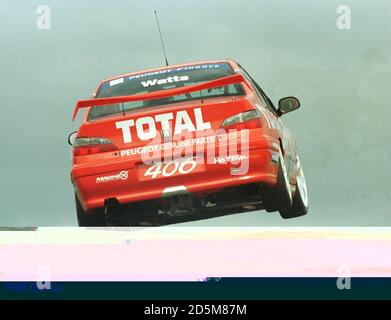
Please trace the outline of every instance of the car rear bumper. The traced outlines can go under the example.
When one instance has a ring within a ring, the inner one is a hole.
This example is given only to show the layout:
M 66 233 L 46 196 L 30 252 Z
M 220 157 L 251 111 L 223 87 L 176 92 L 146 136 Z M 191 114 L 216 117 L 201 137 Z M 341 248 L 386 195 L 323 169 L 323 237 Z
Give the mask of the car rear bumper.
M 187 174 L 179 174 L 169 177 L 147 178 L 139 172 L 143 172 L 139 167 L 132 165 L 125 160 L 119 163 L 106 163 L 88 167 L 82 166 L 75 166 L 72 171 L 72 179 L 76 192 L 83 207 L 86 211 L 103 207 L 106 199 L 117 199 L 120 204 L 163 198 L 180 193 L 205 194 L 212 193 L 225 188 L 254 183 L 261 183 L 272 187 L 277 183 L 278 165 L 278 144 L 269 142 L 260 144 L 253 144 L 246 154 L 248 160 L 247 165 L 229 163 L 203 163 L 199 169 Z

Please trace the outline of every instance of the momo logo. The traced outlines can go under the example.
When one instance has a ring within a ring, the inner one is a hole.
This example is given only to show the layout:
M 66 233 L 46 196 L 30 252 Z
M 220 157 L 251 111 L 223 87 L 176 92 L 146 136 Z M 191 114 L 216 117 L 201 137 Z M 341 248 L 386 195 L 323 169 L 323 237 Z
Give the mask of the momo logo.
M 136 120 L 128 120 L 116 122 L 116 128 L 122 130 L 123 138 L 125 144 L 132 143 L 133 139 L 131 128 L 135 128 L 138 138 L 143 141 L 154 139 L 158 133 L 156 123 L 160 123 L 162 130 L 163 138 L 167 138 L 167 133 L 171 131 L 171 127 L 170 122 L 174 122 L 174 126 L 172 135 L 179 135 L 184 131 L 192 132 L 211 129 L 211 122 L 204 122 L 201 108 L 195 108 L 193 111 L 195 121 L 194 122 L 187 111 L 178 111 L 175 115 L 175 122 L 174 119 L 174 113 L 159 114 L 153 117 L 143 117 Z
M 158 85 L 162 85 L 171 83 L 187 81 L 190 79 L 189 76 L 172 76 L 174 77 L 170 77 L 163 79 L 155 79 L 151 80 L 143 81 L 141 83 L 143 86 L 145 88 Z
M 102 183 L 115 181 L 122 180 L 127 180 L 128 178 L 128 171 L 121 171 L 120 173 L 116 175 L 106 176 L 99 177 L 96 179 L 96 183 Z

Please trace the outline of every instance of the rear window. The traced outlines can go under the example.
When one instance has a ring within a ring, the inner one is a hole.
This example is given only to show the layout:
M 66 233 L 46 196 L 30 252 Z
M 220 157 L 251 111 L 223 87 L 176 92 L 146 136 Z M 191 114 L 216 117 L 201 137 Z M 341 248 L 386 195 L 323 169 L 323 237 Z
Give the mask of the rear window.
M 216 64 L 204 64 L 188 66 L 162 70 L 134 75 L 105 82 L 100 87 L 96 97 L 101 98 L 141 94 L 193 85 L 214 80 L 235 74 L 228 63 L 218 63 Z M 161 99 L 124 103 L 123 108 L 121 104 L 117 104 L 101 107 L 93 107 L 89 114 L 89 120 L 93 120 L 104 116 L 118 113 L 122 113 L 124 108 L 125 112 L 133 109 L 146 108 L 153 106 L 200 99 L 202 94 L 203 99 L 218 97 L 244 95 L 244 88 L 239 84 L 216 88 Z

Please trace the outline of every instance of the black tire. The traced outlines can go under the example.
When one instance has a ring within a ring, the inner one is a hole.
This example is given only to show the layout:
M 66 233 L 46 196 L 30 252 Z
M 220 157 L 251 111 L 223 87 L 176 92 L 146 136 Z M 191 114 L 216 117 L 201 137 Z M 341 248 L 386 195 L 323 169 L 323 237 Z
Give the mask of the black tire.
M 292 194 L 288 176 L 283 156 L 281 150 L 280 152 L 277 183 L 276 187 L 273 188 L 269 188 L 265 186 L 262 189 L 262 193 L 263 203 L 264 207 L 267 212 L 275 212 L 289 208 L 292 206 Z
M 308 195 L 307 190 L 304 173 L 299 158 L 297 160 L 298 172 L 296 190 L 293 200 L 292 206 L 286 209 L 280 210 L 280 214 L 282 218 L 287 219 L 295 218 L 306 215 L 308 212 Z
M 105 227 L 106 225 L 106 221 L 104 213 L 104 208 L 100 209 L 96 209 L 91 212 L 87 214 L 84 210 L 76 194 L 75 195 L 75 199 L 77 215 L 78 223 L 79 227 Z

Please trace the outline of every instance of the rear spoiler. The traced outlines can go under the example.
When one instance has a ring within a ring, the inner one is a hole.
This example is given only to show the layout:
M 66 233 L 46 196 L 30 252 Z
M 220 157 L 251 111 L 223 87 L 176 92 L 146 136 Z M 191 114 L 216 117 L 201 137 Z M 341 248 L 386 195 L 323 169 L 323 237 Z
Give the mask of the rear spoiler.
M 233 84 L 238 84 L 246 81 L 240 73 L 235 75 L 229 76 L 215 80 L 204 83 L 184 87 L 165 90 L 143 94 L 140 94 L 128 96 L 123 96 L 104 98 L 100 98 L 88 100 L 81 100 L 77 102 L 73 115 L 73 122 L 78 114 L 79 109 L 91 107 L 96 106 L 105 106 L 118 103 L 122 103 L 156 99 L 165 98 L 169 97 L 188 93 L 208 89 L 212 89 L 218 87 L 227 86 Z

